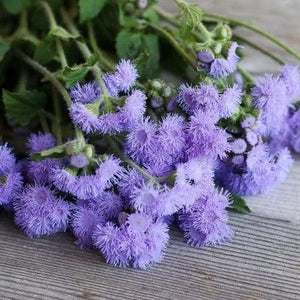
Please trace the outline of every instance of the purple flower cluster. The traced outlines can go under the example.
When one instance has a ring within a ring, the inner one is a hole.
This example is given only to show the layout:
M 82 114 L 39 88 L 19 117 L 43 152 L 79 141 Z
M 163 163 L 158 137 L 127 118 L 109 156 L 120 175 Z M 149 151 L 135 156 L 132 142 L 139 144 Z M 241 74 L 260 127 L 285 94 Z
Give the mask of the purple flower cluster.
M 228 50 L 226 58 L 215 58 L 213 54 L 207 50 L 203 50 L 198 53 L 198 63 L 201 68 L 205 71 L 209 73 L 213 78 L 220 78 L 225 77 L 231 74 L 236 71 L 237 65 L 239 58 L 236 54 L 236 49 L 241 46 L 239 46 L 236 42 L 233 42 Z
M 169 240 L 168 229 L 175 215 L 189 243 L 196 247 L 219 244 L 231 240 L 234 234 L 228 223 L 227 209 L 231 204 L 231 196 L 225 189 L 241 195 L 252 195 L 265 192 L 284 180 L 292 163 L 292 159 L 288 147 L 300 152 L 300 111 L 293 105 L 300 95 L 300 75 L 296 68 L 288 66 L 283 67 L 279 76 L 266 75 L 254 85 L 250 96 L 242 94 L 242 83 L 220 87 L 220 81 L 213 79 L 223 77 L 235 71 L 238 58 L 235 53 L 238 44 L 232 43 L 226 58 L 213 58 L 210 53 L 199 53 L 200 64 L 212 75 L 207 82 L 195 86 L 181 84 L 176 95 L 172 95 L 165 112 L 158 114 L 155 105 L 150 108 L 146 105 L 151 102 L 143 91 L 134 88 L 138 75 L 135 67 L 129 60 L 123 60 L 117 65 L 114 73 L 104 74 L 102 79 L 105 90 L 101 90 L 98 83 L 93 82 L 75 86 L 69 94 L 73 101 L 69 109 L 70 117 L 74 125 L 87 134 L 93 133 L 94 137 L 77 138 L 59 146 L 51 134 L 32 134 L 28 139 L 28 155 L 42 157 L 42 161 L 27 161 L 17 164 L 8 145 L 0 146 L 0 205 L 13 204 L 16 222 L 29 237 L 37 237 L 71 229 L 80 248 L 97 248 L 110 264 L 147 269 L 161 260 Z M 24 175 L 25 187 L 23 188 L 21 171 Z M 48 156 L 52 149 L 57 156 Z M 175 112 L 168 112 L 171 106 Z

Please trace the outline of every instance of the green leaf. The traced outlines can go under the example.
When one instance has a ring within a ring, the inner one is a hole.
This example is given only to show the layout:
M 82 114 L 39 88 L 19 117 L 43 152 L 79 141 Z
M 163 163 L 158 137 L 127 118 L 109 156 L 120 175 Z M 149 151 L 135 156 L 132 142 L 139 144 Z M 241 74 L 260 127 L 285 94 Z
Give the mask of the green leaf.
M 23 9 L 25 5 L 23 0 L 1 0 L 1 2 L 3 6 L 6 11 L 12 14 L 19 14 Z
M 116 42 L 116 48 L 119 58 L 126 58 L 133 59 L 137 57 L 140 54 L 139 51 L 142 45 L 142 35 L 139 33 L 132 32 L 126 29 L 120 31 L 117 37 Z
M 71 87 L 82 80 L 87 74 L 89 70 L 88 67 L 76 66 L 78 67 L 74 67 L 70 68 L 69 67 L 65 68 L 65 69 L 62 74 L 63 75 L 63 79 L 66 83 L 66 87 L 69 88 Z
M 87 62 L 87 65 L 89 66 L 93 66 L 99 61 L 99 57 L 100 58 L 98 53 L 93 53 L 89 58 Z
M 10 45 L 1 41 L 0 42 L 0 62 L 1 62 L 6 54 L 9 50 L 10 49 Z
M 10 92 L 6 90 L 3 90 L 3 100 L 6 112 L 6 115 L 9 120 L 18 123 L 22 125 L 28 125 L 31 120 L 38 115 L 39 111 L 46 105 L 46 96 L 44 93 L 34 90 L 21 92 L 21 93 Z
M 34 55 L 34 59 L 38 62 L 43 65 L 47 64 L 54 59 L 55 55 L 55 47 L 53 43 L 49 41 L 45 40 L 46 41 L 42 41 L 35 49 Z
M 42 152 L 32 154 L 31 159 L 34 161 L 42 161 L 43 159 L 50 158 L 59 158 L 64 156 L 65 148 L 67 146 L 63 145 L 59 145 L 50 149 L 42 151 Z
M 78 35 L 74 35 L 70 33 L 62 27 L 60 26 L 56 26 L 49 31 L 48 36 L 49 37 L 57 37 L 63 40 L 67 41 L 71 39 L 73 39 L 77 40 L 82 41 L 82 37 Z
M 107 0 L 79 0 L 79 9 L 80 21 L 81 23 L 94 18 L 95 17 L 99 14 L 104 6 L 107 2 Z
M 180 16 L 182 19 L 184 24 L 188 26 L 192 29 L 193 29 L 202 21 L 203 13 L 202 9 L 201 8 L 198 4 L 191 4 L 181 0 L 175 0 L 176 4 L 180 7 L 181 11 L 180 12 Z
M 246 202 L 243 198 L 238 195 L 234 194 L 232 194 L 232 197 L 231 197 L 233 201 L 230 207 L 230 208 L 235 210 L 236 211 L 240 213 L 250 213 L 251 211 L 249 207 L 247 206 Z

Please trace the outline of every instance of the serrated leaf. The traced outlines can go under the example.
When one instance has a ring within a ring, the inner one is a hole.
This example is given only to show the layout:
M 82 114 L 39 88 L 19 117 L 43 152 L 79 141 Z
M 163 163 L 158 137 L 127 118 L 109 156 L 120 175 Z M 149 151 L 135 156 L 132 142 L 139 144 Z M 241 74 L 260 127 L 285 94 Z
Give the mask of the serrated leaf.
M 94 18 L 95 17 L 100 13 L 104 6 L 107 2 L 107 0 L 79 0 L 79 9 L 80 23 L 81 23 Z
M 71 39 L 76 39 L 74 40 L 82 41 L 82 37 L 78 35 L 74 35 L 70 33 L 62 27 L 60 26 L 56 26 L 49 31 L 48 36 L 49 37 L 57 37 L 63 40 L 67 41 Z
M 6 90 L 3 90 L 3 96 L 2 96 L 5 108 L 7 118 L 11 121 L 18 123 L 22 125 L 28 125 L 31 120 L 36 117 L 39 112 L 46 104 L 46 96 L 44 93 L 34 90 L 21 92 L 21 93 L 10 92 Z
M 10 49 L 10 45 L 1 41 L 0 42 L 0 62 L 1 62 L 6 54 L 9 50 Z
M 233 201 L 230 207 L 230 208 L 235 210 L 236 211 L 240 213 L 250 213 L 251 211 L 249 207 L 247 206 L 246 202 L 243 198 L 238 195 L 234 194 L 232 194 L 232 197 L 231 197 Z
M 202 21 L 203 13 L 202 9 L 201 8 L 198 4 L 191 4 L 181 0 L 175 0 L 176 4 L 180 7 L 181 11 L 180 12 L 180 17 L 182 18 L 183 24 L 184 24 L 192 29 L 193 29 Z
M 63 72 L 63 79 L 66 83 L 66 87 L 69 88 L 73 86 L 77 83 L 81 81 L 87 74 L 89 70 L 88 67 L 77 66 L 79 67 L 70 68 L 66 68 Z
M 1 2 L 3 6 L 6 11 L 12 14 L 19 14 L 23 10 L 25 6 L 24 4 L 25 4 L 23 0 L 1 0 Z
M 55 56 L 55 48 L 52 42 L 48 41 L 42 41 L 36 48 L 34 54 L 34 59 L 40 63 L 40 64 L 44 65 L 52 61 Z

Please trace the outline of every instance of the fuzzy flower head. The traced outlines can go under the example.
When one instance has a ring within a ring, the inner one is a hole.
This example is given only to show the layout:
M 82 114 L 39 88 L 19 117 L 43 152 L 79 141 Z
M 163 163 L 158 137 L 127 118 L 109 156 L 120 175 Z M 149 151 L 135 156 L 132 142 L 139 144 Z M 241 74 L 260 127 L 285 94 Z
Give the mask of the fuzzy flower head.
M 221 110 L 221 116 L 226 118 L 229 117 L 234 114 L 237 110 L 241 102 L 241 92 L 240 88 L 236 85 L 232 87 L 227 88 L 224 92 L 220 97 L 221 98 L 220 102 Z
M 101 94 L 100 85 L 96 82 L 91 82 L 81 85 L 77 83 L 74 87 L 71 88 L 70 95 L 71 99 L 75 102 L 77 102 L 83 104 L 90 104 L 95 102 L 100 98 Z
M 285 116 L 287 115 L 288 107 L 288 100 L 287 100 L 285 84 L 277 77 L 276 78 L 269 74 L 267 74 L 257 82 L 252 90 L 253 102 L 254 106 L 260 109 L 260 115 L 259 117 L 262 123 L 266 125 L 267 128 L 270 132 L 275 133 L 280 129 L 280 125 L 285 121 Z
M 71 166 L 75 167 L 76 168 L 83 168 L 88 165 L 88 158 L 83 153 L 79 153 L 71 156 L 70 161 Z
M 236 154 L 242 154 L 246 151 L 247 147 L 247 144 L 244 139 L 238 138 L 240 139 L 235 139 L 231 144 L 232 152 Z
M 135 214 L 130 214 L 127 219 L 128 231 L 132 233 L 139 234 L 144 234 L 149 228 L 152 223 L 152 217 L 144 213 L 133 213 Z
M 237 64 L 239 60 L 239 58 L 236 54 L 236 49 L 240 46 L 235 42 L 234 41 L 228 51 L 227 57 L 226 59 L 222 58 L 215 59 L 211 64 L 209 73 L 212 77 L 216 78 L 220 78 L 225 77 L 236 71 Z
M 12 201 L 18 197 L 22 189 L 23 185 L 23 179 L 20 173 L 15 171 L 14 169 L 5 175 L 0 176 L 0 205 L 8 205 L 12 203 Z
M 29 150 L 29 154 L 31 154 L 42 151 L 47 150 L 56 146 L 56 140 L 52 135 L 48 133 L 44 134 L 43 133 L 40 133 L 36 134 L 31 134 L 28 139 L 27 142 L 27 146 Z
M 0 145 L 0 176 L 4 174 L 6 174 L 15 167 L 16 163 L 16 160 L 12 152 L 12 149 L 7 146 L 7 144 L 3 145 Z
M 131 87 L 133 87 L 138 77 L 138 75 L 137 70 L 135 65 L 130 62 L 132 61 L 128 60 L 122 59 L 118 64 L 116 67 L 116 71 L 113 75 L 118 88 L 120 91 L 127 92 L 129 91 Z
M 15 219 L 16 224 L 20 226 L 29 237 L 38 237 L 44 235 L 49 235 L 61 231 L 66 231 L 68 224 L 68 220 L 70 213 L 70 208 L 68 203 L 60 198 L 56 198 L 52 191 L 48 187 L 40 185 L 35 185 L 26 187 L 19 198 L 14 201 Z
M 284 82 L 286 89 L 286 93 L 290 103 L 295 102 L 293 101 L 299 100 L 300 96 L 300 73 L 298 68 L 299 67 L 295 66 L 286 65 L 281 68 L 280 73 L 280 79 Z

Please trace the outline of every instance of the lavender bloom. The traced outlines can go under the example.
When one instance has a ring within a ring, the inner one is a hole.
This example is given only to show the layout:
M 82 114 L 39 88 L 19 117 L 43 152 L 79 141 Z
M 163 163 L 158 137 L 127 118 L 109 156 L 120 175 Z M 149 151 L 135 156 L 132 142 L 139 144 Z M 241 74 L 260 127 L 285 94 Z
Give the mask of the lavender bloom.
M 231 144 L 232 152 L 236 154 L 241 154 L 245 152 L 247 148 L 247 144 L 246 144 L 245 140 L 239 138 L 239 139 L 234 140 Z
M 201 84 L 199 87 L 195 88 L 185 85 L 181 85 L 179 91 L 179 95 L 178 100 L 179 104 L 186 112 L 190 113 L 194 113 L 199 110 L 203 110 L 201 111 L 206 112 L 214 113 L 219 116 L 220 110 L 220 101 L 217 89 L 213 85 Z
M 292 114 L 288 120 L 289 128 L 289 129 L 286 135 L 286 140 L 288 140 L 289 141 L 292 148 L 295 152 L 300 153 L 300 110 L 298 110 Z
M 256 84 L 252 90 L 253 102 L 254 106 L 260 109 L 260 115 L 259 117 L 263 124 L 265 124 L 268 130 L 273 134 L 279 131 L 281 125 L 284 121 L 288 111 L 288 102 L 285 90 L 285 84 L 278 78 L 273 78 L 271 74 L 266 74 L 264 78 L 260 79 Z
M 234 87 L 227 88 L 225 92 L 220 96 L 221 116 L 226 118 L 229 117 L 235 113 L 241 103 L 241 91 L 237 85 L 232 86 Z
M 100 85 L 96 82 L 91 82 L 81 85 L 77 83 L 74 87 L 71 88 L 70 95 L 71 99 L 75 102 L 77 102 L 83 104 L 90 104 L 95 102 L 100 98 L 101 94 Z
M 163 151 L 165 155 L 170 155 L 175 162 L 179 161 L 182 156 L 183 156 L 186 144 L 186 125 L 182 116 L 169 114 L 162 121 L 159 128 L 159 133 L 158 138 L 160 142 L 162 147 L 162 151 Z
M 214 56 L 212 52 L 207 50 L 201 50 L 203 51 L 199 51 L 197 55 L 198 59 L 198 67 L 199 67 L 204 70 L 204 71 L 209 72 L 211 64 L 214 60 Z
M 120 115 L 124 124 L 125 129 L 129 129 L 132 127 L 137 123 L 142 121 L 143 120 L 143 116 L 146 110 L 146 96 L 143 92 L 139 90 L 135 90 L 128 96 L 124 105 L 120 110 Z
M 56 140 L 51 134 L 47 133 L 39 133 L 37 134 L 31 134 L 28 139 L 26 144 L 29 149 L 28 153 L 31 154 L 42 151 L 47 150 L 56 146 Z
M 76 168 L 83 168 L 89 164 L 87 157 L 83 153 L 79 153 L 79 154 L 72 155 L 70 159 L 70 165 Z
M 300 97 L 300 74 L 299 70 L 297 66 L 292 66 L 286 65 L 281 68 L 280 73 L 280 79 L 284 82 L 286 89 L 286 93 L 290 103 L 291 103 L 295 101 Z
M 214 60 L 211 64 L 209 72 L 212 77 L 216 78 L 220 78 L 225 77 L 236 71 L 236 67 L 239 60 L 239 58 L 236 54 L 236 49 L 240 46 L 235 42 L 234 41 L 228 51 L 228 54 L 226 59 L 219 58 Z
M 128 199 L 133 195 L 133 192 L 135 188 L 140 188 L 146 183 L 145 179 L 139 172 L 134 169 L 129 169 L 122 177 L 120 181 L 118 183 L 118 187 L 120 194 L 123 198 Z
M 187 154 L 189 158 L 205 157 L 209 159 L 224 158 L 227 156 L 226 152 L 230 151 L 231 147 L 228 141 L 229 135 L 226 131 L 214 125 L 215 121 L 215 117 L 202 112 L 198 111 L 195 115 L 191 117 L 187 132 L 188 135 L 187 140 Z
M 253 131 L 249 129 L 247 129 L 246 132 L 246 139 L 248 143 L 252 146 L 255 146 L 258 142 L 258 138 L 257 134 Z
M 14 203 L 15 215 L 15 223 L 20 226 L 29 237 L 38 237 L 44 235 L 49 235 L 61 231 L 66 231 L 68 224 L 68 219 L 70 212 L 69 204 L 63 200 L 55 197 L 53 193 L 48 187 L 40 185 L 35 185 L 31 186 L 27 186 L 22 193 L 19 198 L 15 199 Z
M 124 130 L 125 130 L 125 128 L 123 124 L 123 119 L 121 114 L 119 113 L 109 113 L 107 114 L 103 114 L 98 117 L 97 132 L 104 134 L 107 134 L 112 135 L 120 132 Z
M 120 91 L 127 92 L 131 89 L 130 88 L 134 86 L 135 82 L 138 77 L 138 74 L 135 65 L 134 65 L 128 60 L 122 59 L 118 64 L 116 68 L 116 72 L 113 75 L 118 88 Z
M 56 188 L 60 191 L 64 192 L 71 193 L 74 191 L 76 184 L 76 177 L 72 175 L 69 171 L 60 167 L 56 167 L 51 170 L 51 176 L 50 174 L 51 181 Z
M 253 126 L 254 126 L 254 125 L 256 121 L 256 119 L 252 116 L 250 116 L 246 118 L 241 122 L 241 127 L 244 128 L 249 128 Z
M 233 232 L 228 225 L 228 214 L 225 208 L 230 205 L 229 195 L 226 193 L 214 191 L 213 192 L 203 197 L 196 201 L 189 211 L 183 213 L 179 216 L 180 226 L 185 232 L 189 244 L 198 247 L 202 246 L 219 244 L 231 240 L 233 236 Z
M 109 193 L 104 193 L 97 198 L 85 200 L 83 206 L 79 206 L 77 207 L 73 216 L 72 225 L 73 232 L 76 238 L 77 238 L 76 243 L 79 247 L 83 249 L 92 247 L 93 245 L 92 235 L 96 228 L 97 224 L 104 224 L 117 218 L 121 211 L 122 205 L 121 199 L 117 195 Z
M 242 195 L 255 195 L 261 193 L 265 193 L 284 180 L 290 167 L 291 167 L 292 161 L 291 157 L 287 149 L 282 150 L 279 154 L 275 156 L 270 154 L 267 147 L 264 145 L 258 145 L 251 150 L 247 155 L 246 162 L 240 165 L 238 165 L 222 162 L 217 170 L 216 175 L 217 183 L 225 187 L 235 193 Z
M 6 174 L 15 167 L 16 161 L 15 157 L 14 156 L 12 153 L 12 149 L 7 146 L 7 144 L 0 146 L 0 176 L 4 174 Z
M 107 92 L 111 97 L 118 98 L 119 96 L 119 89 L 117 85 L 116 79 L 114 75 L 114 74 L 107 73 L 103 75 L 102 79 Z
M 71 118 L 73 123 L 87 133 L 92 133 L 98 131 L 100 126 L 99 121 L 96 115 L 85 107 L 83 104 L 79 103 L 75 103 L 70 106 L 69 110 L 70 118 Z
M 128 233 L 124 225 L 118 228 L 113 222 L 109 222 L 104 225 L 98 224 L 94 232 L 93 236 L 94 246 L 99 249 L 104 256 L 107 262 L 114 265 L 127 266 L 130 264 L 131 258 L 131 250 L 130 252 L 131 242 Z
M 41 184 L 51 184 L 52 182 L 52 177 L 51 173 L 53 168 L 54 169 L 58 168 L 61 166 L 61 162 L 57 159 L 47 158 L 39 162 L 29 161 L 27 167 L 27 176 L 30 181 L 34 181 Z
M 163 252 L 169 239 L 167 225 L 159 220 L 158 221 L 149 223 L 150 219 L 143 214 L 136 213 L 130 217 L 127 223 L 117 227 L 114 223 L 109 222 L 104 225 L 98 225 L 93 236 L 94 244 L 103 254 L 107 262 L 115 265 L 126 266 L 131 265 L 136 268 L 146 269 L 150 267 L 155 263 L 159 262 L 163 256 Z M 147 219 L 143 221 L 143 215 Z
M 23 182 L 21 174 L 13 169 L 8 173 L 6 175 L 2 175 L 0 178 L 0 205 L 7 205 L 11 204 L 14 199 L 18 197 L 21 191 L 23 186 Z
M 138 162 L 143 161 L 148 155 L 154 151 L 157 138 L 156 135 L 157 129 L 154 123 L 147 118 L 142 121 L 144 122 L 137 123 L 127 135 L 127 139 L 125 145 L 125 152 L 131 157 Z
M 146 8 L 148 4 L 148 0 L 139 0 L 138 3 L 138 7 L 141 9 L 145 9 Z
M 85 249 L 90 248 L 93 246 L 93 241 L 92 236 L 94 231 L 95 231 L 97 224 L 101 223 L 102 219 L 98 216 L 96 212 L 88 208 L 83 207 L 79 207 L 74 213 L 73 216 L 71 226 L 72 224 L 72 228 L 75 238 L 76 236 L 76 243 L 81 249 Z

